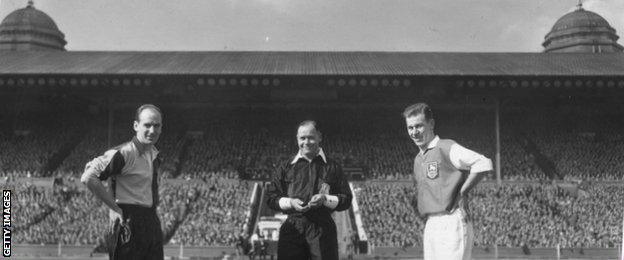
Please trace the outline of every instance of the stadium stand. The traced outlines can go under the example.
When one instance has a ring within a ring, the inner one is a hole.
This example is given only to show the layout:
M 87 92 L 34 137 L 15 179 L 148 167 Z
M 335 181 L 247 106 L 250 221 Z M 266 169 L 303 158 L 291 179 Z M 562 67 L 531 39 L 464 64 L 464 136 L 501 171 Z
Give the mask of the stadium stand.
M 580 194 L 573 196 L 551 184 L 508 184 L 501 186 L 490 183 L 479 186 L 473 191 L 470 207 L 475 229 L 475 247 L 496 245 L 506 247 L 554 247 L 558 244 L 563 248 L 601 247 L 614 248 L 622 235 L 619 227 L 624 209 L 621 203 L 624 199 L 624 192 L 621 185 L 592 185 Z M 361 202 L 365 225 L 373 246 L 409 247 L 422 244 L 422 231 L 424 224 L 416 209 L 415 190 L 413 186 L 405 183 L 370 182 L 358 186 L 358 196 Z
M 200 246 L 231 246 L 235 244 L 238 237 L 241 234 L 245 219 L 245 212 L 249 206 L 250 184 L 234 179 L 228 179 L 214 175 L 210 178 L 204 178 L 203 182 L 192 181 L 187 184 L 177 192 L 188 192 L 193 194 L 186 195 L 191 199 L 194 199 L 193 203 L 182 204 L 188 205 L 188 209 L 179 211 L 188 211 L 183 222 L 180 225 L 170 243 L 177 244 Z
M 20 120 L 14 124 L 12 132 L 3 131 L 0 135 L 0 172 L 20 172 L 35 176 L 49 175 L 47 164 L 54 155 L 66 146 L 70 144 L 72 139 L 79 138 L 79 130 L 81 127 L 76 116 L 69 116 L 58 118 L 60 120 L 53 120 L 41 113 L 31 113 L 33 114 L 20 115 Z
M 244 211 L 248 208 L 250 191 L 248 183 L 223 177 L 219 174 L 215 174 L 210 177 L 187 180 L 162 180 L 160 190 L 162 200 L 158 210 L 161 220 L 165 237 L 172 238 L 171 243 L 197 246 L 218 245 L 232 245 L 242 230 L 243 223 L 245 216 Z M 16 218 L 20 219 L 16 229 L 21 235 L 16 237 L 17 243 L 37 244 L 92 245 L 103 243 L 103 238 L 108 226 L 108 212 L 103 204 L 95 199 L 73 176 L 65 176 L 51 189 L 36 187 L 29 183 L 9 182 L 6 187 L 16 190 Z
M 413 157 L 418 151 L 407 136 L 400 106 L 369 107 L 345 106 L 338 107 L 216 107 L 178 110 L 167 113 L 164 133 L 158 145 L 164 159 L 159 212 L 165 233 L 171 244 L 190 246 L 225 246 L 234 244 L 242 229 L 250 192 L 248 180 L 266 180 L 279 162 L 289 159 L 296 151 L 295 127 L 302 119 L 317 118 L 324 134 L 323 148 L 346 167 L 363 167 L 369 181 L 355 185 L 366 230 L 373 246 L 418 247 L 422 242 L 423 221 L 415 209 L 414 188 L 409 181 Z M 475 221 L 475 246 L 536 247 L 616 247 L 620 238 L 624 196 L 621 184 L 610 185 L 608 181 L 623 180 L 624 147 L 618 123 L 623 118 L 618 109 L 583 110 L 576 107 L 560 108 L 511 106 L 503 110 L 501 122 L 501 143 L 502 175 L 507 182 L 500 187 L 489 182 L 474 190 L 471 205 Z M 89 121 L 85 115 L 69 113 L 61 120 L 34 120 L 43 117 L 39 114 L 26 115 L 13 131 L 2 131 L 0 138 L 0 174 L 8 187 L 16 190 L 18 229 L 17 243 L 84 245 L 101 244 L 107 221 L 107 211 L 77 180 L 86 162 L 106 150 L 106 123 Z M 450 138 L 493 159 L 493 110 L 483 108 L 455 108 L 441 108 L 436 115 L 436 131 L 442 138 Z M 585 181 L 578 193 L 572 194 L 552 184 L 541 161 L 544 157 L 552 163 L 559 179 Z M 132 137 L 129 118 L 115 118 L 112 144 L 118 144 Z M 54 171 L 55 185 L 50 189 L 18 181 L 27 177 L 48 176 L 46 169 Z M 73 141 L 77 142 L 55 168 L 50 161 Z
M 168 113 L 173 119 L 158 145 L 164 160 L 163 170 L 166 174 L 174 176 L 181 174 L 189 176 L 210 172 L 235 172 L 244 179 L 267 179 L 277 164 L 295 154 L 294 126 L 304 118 L 319 118 L 325 134 L 323 148 L 346 167 L 360 167 L 366 171 L 370 179 L 396 180 L 410 178 L 412 158 L 418 152 L 405 133 L 403 120 L 397 107 L 355 110 L 355 108 L 261 108 L 209 108 L 199 112 L 179 111 Z M 556 172 L 554 178 L 577 179 L 595 178 L 617 180 L 622 179 L 623 147 L 616 123 L 620 114 L 600 115 L 603 120 L 594 120 L 598 114 L 586 112 L 578 119 L 579 111 L 541 108 L 530 110 L 524 109 L 519 111 L 511 109 L 503 113 L 501 123 L 501 157 L 502 177 L 506 180 L 526 180 L 549 179 L 549 172 Z M 3 176 L 13 171 L 39 176 L 43 175 L 42 170 L 49 167 L 52 156 L 74 139 L 80 140 L 60 162 L 58 168 L 50 169 L 62 174 L 66 172 L 81 173 L 85 162 L 106 150 L 107 128 L 102 122 L 84 121 L 85 127 L 59 127 L 53 123 L 42 122 L 38 127 L 26 128 L 27 136 L 4 133 L 1 137 Z M 436 131 L 443 138 L 451 139 L 490 158 L 494 158 L 493 125 L 493 111 L 486 109 L 441 110 L 436 115 Z M 118 118 L 113 129 L 113 145 L 126 141 L 132 134 L 128 126 L 132 120 Z M 198 132 L 200 136 L 188 136 L 188 131 Z M 549 171 L 545 163 L 551 162 L 554 168 Z M 518 122 L 532 126 L 528 128 L 517 126 Z

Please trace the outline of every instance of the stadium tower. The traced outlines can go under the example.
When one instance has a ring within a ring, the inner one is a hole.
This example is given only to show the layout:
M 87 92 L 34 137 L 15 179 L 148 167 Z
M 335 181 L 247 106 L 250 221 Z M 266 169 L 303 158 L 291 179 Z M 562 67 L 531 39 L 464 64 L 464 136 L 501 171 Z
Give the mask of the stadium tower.
M 595 53 L 608 52 L 606 53 L 621 52 L 624 48 L 616 42 L 619 38 L 616 32 L 604 18 L 593 12 L 585 10 L 582 6 L 582 3 L 579 3 L 576 10 L 566 14 L 559 19 L 553 26 L 550 32 L 546 35 L 543 44 L 544 52 L 576 52 Z
M 45 13 L 35 8 L 32 0 L 30 0 L 26 7 L 16 10 L 6 16 L 0 25 L 0 50 L 27 51 L 65 51 L 65 47 L 66 43 L 64 35 L 58 28 L 53 19 Z

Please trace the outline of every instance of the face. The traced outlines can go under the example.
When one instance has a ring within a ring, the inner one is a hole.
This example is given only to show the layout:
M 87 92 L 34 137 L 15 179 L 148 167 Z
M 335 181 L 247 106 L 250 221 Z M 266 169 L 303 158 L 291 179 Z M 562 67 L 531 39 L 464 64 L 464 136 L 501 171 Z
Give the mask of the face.
M 424 149 L 429 142 L 435 138 L 434 129 L 434 119 L 426 120 L 424 114 L 416 114 L 418 115 L 407 117 L 406 119 L 406 123 L 408 134 L 410 137 L 419 148 Z
M 297 138 L 299 150 L 301 154 L 307 157 L 313 157 L 317 155 L 319 151 L 320 147 L 321 137 L 320 135 L 312 125 L 304 125 L 299 128 L 297 134 Z
M 134 121 L 134 128 L 138 141 L 143 144 L 152 145 L 156 143 L 161 133 L 162 124 L 161 120 L 161 116 L 158 112 L 151 109 L 144 109 L 139 116 L 139 121 Z

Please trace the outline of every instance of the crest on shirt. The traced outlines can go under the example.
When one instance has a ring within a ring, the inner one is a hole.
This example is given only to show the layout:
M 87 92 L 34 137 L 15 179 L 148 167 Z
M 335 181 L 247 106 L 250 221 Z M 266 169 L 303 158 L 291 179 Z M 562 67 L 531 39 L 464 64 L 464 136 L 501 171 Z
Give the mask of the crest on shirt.
M 439 175 L 439 167 L 438 162 L 434 161 L 432 162 L 426 162 L 426 174 L 429 179 L 434 179 L 438 177 Z

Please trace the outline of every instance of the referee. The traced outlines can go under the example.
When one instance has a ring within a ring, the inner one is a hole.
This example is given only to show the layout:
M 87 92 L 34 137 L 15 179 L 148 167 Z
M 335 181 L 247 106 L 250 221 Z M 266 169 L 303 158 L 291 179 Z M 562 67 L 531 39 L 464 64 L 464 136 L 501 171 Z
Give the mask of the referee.
M 414 175 L 417 186 L 417 201 L 419 214 L 427 217 L 424 233 L 424 260 L 458 260 L 471 259 L 471 254 L 473 243 L 473 229 L 468 208 L 468 193 L 482 178 L 484 174 L 492 170 L 492 164 L 491 160 L 448 139 L 442 139 L 434 134 L 435 120 L 431 109 L 426 103 L 417 103 L 406 108 L 403 113 L 406 123 L 408 134 L 420 151 L 414 160 Z
M 297 133 L 298 153 L 291 159 L 282 163 L 274 174 L 268 189 L 268 207 L 285 213 L 289 216 L 280 228 L 278 247 L 278 260 L 338 260 L 338 245 L 336 227 L 331 215 L 332 211 L 340 211 L 348 209 L 351 204 L 352 195 L 340 165 L 327 157 L 319 145 L 322 139 L 322 135 L 314 121 L 304 121 L 299 125 Z
M 136 133 L 132 140 L 107 151 L 102 155 L 87 163 L 81 180 L 96 197 L 109 207 L 109 213 L 113 233 L 107 239 L 108 244 L 109 258 L 113 260 L 124 259 L 163 259 L 163 236 L 159 219 L 156 213 L 156 208 L 158 201 L 157 169 L 159 164 L 158 151 L 154 146 L 160 136 L 162 125 L 162 114 L 159 108 L 150 104 L 140 106 L 136 111 L 133 129 Z M 106 189 L 101 182 L 110 178 L 110 190 Z

